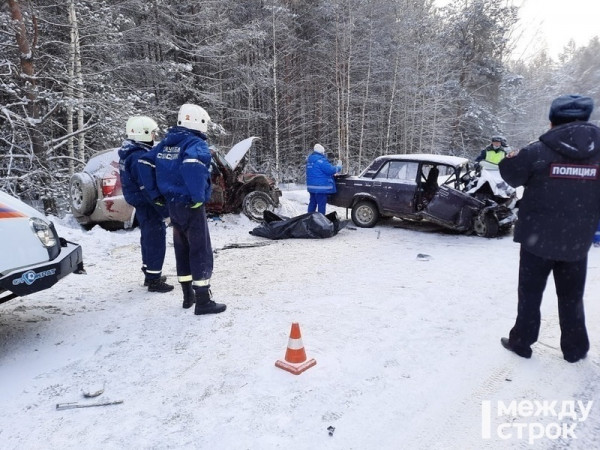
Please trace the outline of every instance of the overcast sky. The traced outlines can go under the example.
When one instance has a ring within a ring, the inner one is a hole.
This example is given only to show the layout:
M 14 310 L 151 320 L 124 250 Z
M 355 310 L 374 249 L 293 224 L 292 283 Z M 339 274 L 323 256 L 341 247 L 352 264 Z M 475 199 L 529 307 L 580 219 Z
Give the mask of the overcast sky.
M 574 40 L 577 46 L 587 45 L 590 39 L 596 35 L 600 35 L 600 0 L 514 0 L 513 4 L 520 7 L 520 19 L 515 36 L 519 37 L 515 57 L 528 57 L 540 50 L 545 44 L 551 56 L 555 58 L 559 54 L 570 39 Z M 437 5 L 443 6 L 452 0 L 436 0 Z
M 528 53 L 537 51 L 545 41 L 551 56 L 556 57 L 571 38 L 574 40 L 577 46 L 587 45 L 592 37 L 600 34 L 600 1 L 596 0 L 516 0 L 515 5 L 522 5 L 520 13 L 521 20 L 520 25 L 524 30 L 524 34 L 517 47 Z

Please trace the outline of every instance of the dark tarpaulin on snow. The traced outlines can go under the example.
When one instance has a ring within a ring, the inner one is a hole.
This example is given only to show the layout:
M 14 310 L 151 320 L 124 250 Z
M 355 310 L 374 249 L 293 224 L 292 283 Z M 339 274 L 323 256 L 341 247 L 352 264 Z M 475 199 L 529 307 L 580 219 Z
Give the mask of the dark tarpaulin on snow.
M 259 226 L 250 231 L 251 235 L 272 239 L 303 238 L 328 238 L 334 236 L 347 225 L 348 220 L 340 221 L 336 213 L 334 212 L 324 215 L 317 212 L 307 213 L 291 218 L 276 215 L 268 210 L 264 212 L 264 222 Z

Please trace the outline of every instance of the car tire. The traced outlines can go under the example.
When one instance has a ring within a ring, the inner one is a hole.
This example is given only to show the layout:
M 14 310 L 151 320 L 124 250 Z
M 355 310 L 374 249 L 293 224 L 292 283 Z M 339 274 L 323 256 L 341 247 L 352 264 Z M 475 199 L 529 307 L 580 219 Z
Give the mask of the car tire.
M 497 218 L 492 214 L 479 214 L 474 218 L 473 227 L 475 234 L 481 237 L 492 238 L 498 236 L 499 230 L 499 224 Z
M 96 204 L 97 196 L 96 185 L 92 176 L 85 172 L 72 174 L 69 185 L 70 204 L 73 212 L 79 215 L 89 215 L 94 211 Z
M 352 220 L 356 226 L 363 228 L 370 228 L 375 226 L 379 219 L 380 215 L 377 207 L 375 203 L 367 200 L 363 200 L 356 203 L 352 208 L 351 216 Z
M 257 221 L 262 221 L 264 217 L 264 211 L 266 210 L 273 211 L 275 206 L 272 199 L 268 193 L 261 191 L 252 191 L 245 196 L 242 202 L 243 213 L 252 220 Z

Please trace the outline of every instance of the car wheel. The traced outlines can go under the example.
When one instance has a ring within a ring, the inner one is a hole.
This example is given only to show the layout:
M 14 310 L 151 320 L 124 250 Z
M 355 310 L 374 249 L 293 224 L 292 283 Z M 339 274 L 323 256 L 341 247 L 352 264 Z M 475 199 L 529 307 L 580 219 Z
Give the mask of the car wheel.
M 71 176 L 69 189 L 71 209 L 79 215 L 88 215 L 93 212 L 96 204 L 97 196 L 96 185 L 92 176 L 85 172 L 79 172 Z
M 357 227 L 369 228 L 373 227 L 379 219 L 379 212 L 374 202 L 364 200 L 360 201 L 353 206 L 351 216 L 352 220 Z
M 243 199 L 242 206 L 244 214 L 252 220 L 261 221 L 265 210 L 274 211 L 274 203 L 269 194 L 262 191 L 254 191 L 247 194 Z
M 492 238 L 497 236 L 499 231 L 499 224 L 497 218 L 492 214 L 480 214 L 475 217 L 473 225 L 474 232 L 479 236 L 488 238 Z

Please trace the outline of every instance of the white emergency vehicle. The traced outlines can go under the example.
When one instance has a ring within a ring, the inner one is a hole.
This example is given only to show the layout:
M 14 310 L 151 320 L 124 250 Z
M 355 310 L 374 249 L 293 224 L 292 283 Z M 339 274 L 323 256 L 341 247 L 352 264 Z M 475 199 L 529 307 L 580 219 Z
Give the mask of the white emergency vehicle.
M 51 287 L 62 278 L 73 272 L 84 273 L 81 247 L 58 236 L 54 226 L 43 214 L 12 196 L 0 191 L 0 304 L 17 297 L 31 294 Z

